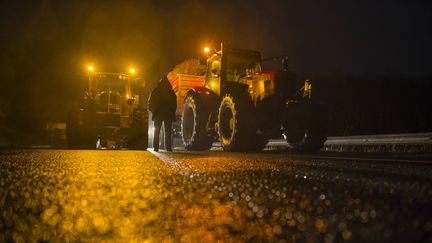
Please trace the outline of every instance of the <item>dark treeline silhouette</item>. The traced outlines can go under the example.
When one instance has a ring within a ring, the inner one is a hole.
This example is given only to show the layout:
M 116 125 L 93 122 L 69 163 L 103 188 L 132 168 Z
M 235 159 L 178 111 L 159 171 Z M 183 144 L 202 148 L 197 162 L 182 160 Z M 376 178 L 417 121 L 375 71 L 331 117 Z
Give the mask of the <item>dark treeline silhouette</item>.
M 314 99 L 329 105 L 329 136 L 340 136 L 401 133 L 432 132 L 432 97 L 430 93 L 432 89 L 432 77 L 411 77 L 400 75 L 389 76 L 381 75 L 316 75 L 312 77 Z M 44 104 L 44 112 L 35 112 L 36 109 L 28 109 L 36 105 L 28 99 L 17 100 L 8 112 L 0 113 L 0 126 L 1 138 L 0 145 L 9 144 L 16 144 L 20 145 L 46 143 L 47 137 L 45 129 L 46 123 L 51 121 L 60 122 L 65 121 L 67 110 L 73 102 L 72 96 L 79 97 L 78 91 L 75 96 L 71 94 L 69 102 L 53 102 Z
M 364 75 L 352 76 L 348 75 L 344 76 L 336 75 L 319 75 L 314 78 L 314 95 L 317 100 L 327 103 L 329 107 L 329 136 L 349 135 L 381 134 L 427 132 L 432 130 L 432 96 L 430 93 L 432 89 L 432 77 L 427 77 L 420 78 L 414 77 L 373 75 Z

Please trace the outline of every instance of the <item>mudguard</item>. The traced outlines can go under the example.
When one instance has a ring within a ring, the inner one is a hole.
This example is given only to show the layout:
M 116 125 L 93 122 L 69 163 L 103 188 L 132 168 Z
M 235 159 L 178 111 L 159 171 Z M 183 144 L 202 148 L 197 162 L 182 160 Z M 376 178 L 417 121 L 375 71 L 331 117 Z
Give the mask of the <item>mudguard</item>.
M 226 81 L 222 87 L 221 90 L 221 96 L 222 98 L 225 94 L 229 93 L 233 94 L 248 93 L 248 90 L 249 86 L 245 84 L 239 83 L 238 82 Z
M 186 98 L 187 96 L 188 95 L 194 93 L 198 95 L 207 109 L 212 112 L 213 111 L 217 110 L 217 109 L 219 105 L 219 99 L 218 95 L 211 90 L 205 87 L 197 87 L 193 89 L 190 89 L 185 96 Z

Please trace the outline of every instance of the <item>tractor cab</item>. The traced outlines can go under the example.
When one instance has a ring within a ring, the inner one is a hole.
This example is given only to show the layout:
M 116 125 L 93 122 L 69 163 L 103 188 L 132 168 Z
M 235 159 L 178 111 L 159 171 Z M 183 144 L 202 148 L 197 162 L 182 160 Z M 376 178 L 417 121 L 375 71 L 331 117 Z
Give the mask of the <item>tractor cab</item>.
M 247 85 L 251 85 L 252 75 L 261 72 L 261 56 L 259 52 L 248 50 L 225 48 L 222 46 L 221 50 L 215 53 L 207 59 L 207 68 L 205 80 L 206 80 L 205 87 L 211 90 L 218 95 L 220 94 L 220 88 L 224 86 L 226 82 L 232 82 L 241 83 Z
M 228 81 L 237 82 L 250 85 L 249 84 L 253 74 L 261 72 L 261 57 L 260 53 L 253 51 L 236 49 L 227 50 L 226 61 L 226 80 Z
M 98 72 L 90 75 L 89 80 L 89 89 L 88 96 L 94 103 L 97 107 L 97 112 L 100 113 L 111 114 L 128 115 L 132 110 L 130 106 L 133 104 L 135 98 L 132 92 L 130 79 L 129 76 L 121 73 Z

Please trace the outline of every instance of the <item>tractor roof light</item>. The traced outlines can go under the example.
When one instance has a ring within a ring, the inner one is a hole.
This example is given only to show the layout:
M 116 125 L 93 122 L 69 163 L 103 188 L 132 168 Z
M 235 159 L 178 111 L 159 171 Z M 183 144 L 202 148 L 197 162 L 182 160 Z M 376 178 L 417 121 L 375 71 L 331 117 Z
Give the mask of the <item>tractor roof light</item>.
M 202 50 L 202 51 L 199 56 L 199 61 L 200 65 L 205 65 L 207 60 L 213 53 L 212 54 L 212 49 L 209 47 L 204 47 Z

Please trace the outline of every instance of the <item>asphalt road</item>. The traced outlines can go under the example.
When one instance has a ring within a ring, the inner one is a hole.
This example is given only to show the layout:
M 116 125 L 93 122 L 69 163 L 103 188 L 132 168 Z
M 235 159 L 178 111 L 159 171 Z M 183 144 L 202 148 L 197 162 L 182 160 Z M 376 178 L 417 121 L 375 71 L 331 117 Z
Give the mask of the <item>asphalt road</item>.
M 242 241 L 305 242 L 432 242 L 432 165 L 424 160 L 406 158 L 400 159 L 384 157 L 376 158 L 334 154 L 314 155 L 295 155 L 284 152 L 242 153 L 225 153 L 220 151 L 198 152 L 155 153 L 150 151 L 91 151 L 69 150 L 1 150 L 0 155 L 0 241 L 80 241 L 85 242 L 108 241 L 131 242 L 207 242 L 211 241 L 234 242 Z

